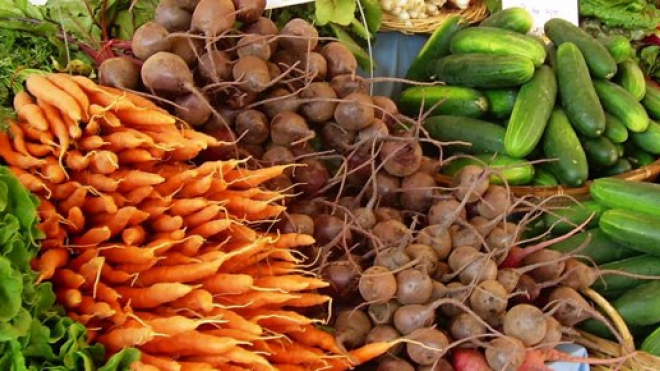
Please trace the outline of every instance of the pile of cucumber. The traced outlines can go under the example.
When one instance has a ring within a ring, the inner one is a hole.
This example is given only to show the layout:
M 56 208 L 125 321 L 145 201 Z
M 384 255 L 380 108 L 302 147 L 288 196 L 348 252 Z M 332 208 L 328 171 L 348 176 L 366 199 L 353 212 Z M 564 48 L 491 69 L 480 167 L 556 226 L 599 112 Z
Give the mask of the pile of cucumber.
M 569 22 L 554 18 L 545 24 L 545 32 L 551 43 L 527 34 L 533 23 L 532 14 L 521 8 L 511 8 L 495 14 L 476 27 L 469 28 L 467 22 L 459 16 L 450 18 L 437 29 L 423 48 L 408 71 L 407 78 L 416 81 L 442 81 L 445 85 L 410 86 L 403 91 L 398 101 L 401 111 L 410 115 L 431 111 L 431 115 L 423 124 L 431 136 L 442 142 L 464 142 L 472 145 L 451 146 L 450 150 L 480 156 L 460 160 L 444 170 L 450 175 L 468 164 L 486 164 L 507 169 L 501 175 L 512 185 L 565 186 L 580 187 L 589 179 L 612 176 L 651 164 L 660 154 L 660 125 L 652 120 L 660 118 L 660 87 L 646 79 L 634 58 L 635 54 L 630 42 L 622 37 L 595 39 Z

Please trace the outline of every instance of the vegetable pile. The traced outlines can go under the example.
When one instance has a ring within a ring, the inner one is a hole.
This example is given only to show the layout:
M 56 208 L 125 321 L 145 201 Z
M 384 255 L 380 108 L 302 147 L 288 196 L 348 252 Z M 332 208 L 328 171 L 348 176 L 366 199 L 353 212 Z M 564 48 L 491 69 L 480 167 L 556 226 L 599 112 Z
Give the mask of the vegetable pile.
M 652 120 L 660 117 L 658 107 L 658 86 L 645 80 L 644 74 L 634 59 L 634 53 L 629 41 L 619 36 L 597 40 L 566 21 L 554 18 L 545 24 L 545 31 L 557 48 L 548 53 L 542 42 L 524 34 L 531 28 L 532 16 L 521 8 L 511 8 L 495 14 L 477 27 L 465 28 L 465 23 L 456 20 L 438 29 L 409 71 L 409 78 L 417 80 L 439 80 L 450 84 L 445 86 L 415 86 L 404 90 L 399 101 L 400 109 L 410 114 L 428 111 L 431 116 L 424 124 L 431 136 L 441 141 L 471 143 L 471 146 L 453 145 L 454 151 L 482 155 L 471 163 L 508 167 L 507 178 L 510 184 L 520 184 L 582 186 L 590 178 L 616 175 L 650 164 L 660 153 L 660 124 Z M 526 160 L 540 164 L 533 168 Z
M 660 11 L 657 7 L 657 1 L 637 0 L 579 0 L 579 14 L 583 19 L 581 23 L 581 27 L 595 36 L 605 36 L 620 35 L 637 40 L 652 32 L 660 22 Z
M 328 285 L 324 281 L 304 274 L 298 265 L 304 257 L 293 249 L 314 243 L 313 237 L 303 234 L 260 231 L 285 209 L 276 203 L 283 195 L 257 187 L 280 174 L 289 166 L 277 166 L 254 170 L 245 169 L 241 160 L 202 162 L 197 166 L 187 163 L 205 148 L 220 145 L 217 140 L 188 128 L 177 129 L 175 118 L 142 97 L 112 88 L 98 86 L 87 78 L 62 74 L 30 75 L 26 90 L 15 97 L 15 108 L 20 121 L 10 123 L 10 133 L 0 133 L 0 154 L 21 182 L 39 197 L 40 228 L 46 236 L 36 263 L 42 280 L 52 280 L 58 300 L 72 318 L 86 325 L 90 341 L 101 343 L 112 353 L 130 346 L 142 350 L 141 369 L 236 369 L 293 370 L 330 366 L 338 371 L 388 350 L 390 342 L 355 351 L 353 359 L 344 357 L 331 335 L 313 327 L 324 320 L 296 312 L 325 304 L 331 298 L 314 291 Z

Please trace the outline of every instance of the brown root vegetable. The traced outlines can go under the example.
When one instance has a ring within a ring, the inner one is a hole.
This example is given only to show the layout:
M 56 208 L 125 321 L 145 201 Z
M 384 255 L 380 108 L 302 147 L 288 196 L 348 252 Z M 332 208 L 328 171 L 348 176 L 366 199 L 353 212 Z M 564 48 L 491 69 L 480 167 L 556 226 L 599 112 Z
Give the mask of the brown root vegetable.
M 369 344 L 379 342 L 391 342 L 397 340 L 400 336 L 399 332 L 392 326 L 387 324 L 385 325 L 378 325 L 374 326 L 367 336 L 366 340 L 366 344 Z M 398 344 L 392 348 L 386 353 L 389 355 L 397 355 L 403 349 L 403 344 Z
M 357 137 L 357 142 L 369 148 L 375 143 L 379 143 L 389 137 L 389 130 L 383 122 L 379 120 L 374 120 L 372 124 L 368 127 L 359 131 Z
M 431 204 L 433 197 L 436 184 L 434 178 L 429 174 L 417 171 L 417 172 L 404 178 L 401 183 L 400 203 L 406 207 L 406 209 L 423 212 L 427 211 Z
M 484 255 L 475 259 L 474 261 L 468 263 L 464 268 L 460 270 L 459 279 L 463 284 L 472 284 L 489 280 L 496 280 L 498 271 L 497 264 L 491 259 Z
M 511 223 L 506 223 L 502 226 L 496 226 L 489 232 L 485 239 L 486 244 L 490 251 L 494 251 L 503 253 L 506 255 L 509 249 L 517 243 L 517 226 Z
M 410 241 L 411 237 L 411 232 L 408 227 L 399 221 L 395 220 L 389 220 L 382 222 L 378 222 L 371 231 L 377 241 L 372 241 L 376 246 L 380 245 L 382 248 L 402 246 L 407 242 L 404 241 Z
M 428 219 L 429 224 L 435 224 L 443 226 L 447 228 L 456 221 L 466 221 L 466 211 L 457 200 L 441 200 L 436 202 L 429 208 Z
M 140 82 L 140 67 L 128 58 L 124 57 L 116 57 L 104 60 L 99 67 L 99 82 L 101 85 L 125 89 L 137 89 L 138 85 Z
M 483 317 L 483 318 L 490 326 L 494 328 L 501 329 L 503 326 L 504 320 L 506 313 L 507 312 L 502 312 L 491 316 Z
M 321 123 L 329 120 L 333 117 L 337 101 L 336 103 L 337 95 L 328 82 L 313 82 L 301 93 L 301 97 L 304 101 L 301 107 L 302 112 L 306 118 L 315 123 Z
M 573 326 L 591 317 L 590 311 L 591 307 L 587 301 L 575 290 L 566 286 L 562 286 L 554 289 L 550 294 L 548 298 L 549 303 L 553 303 L 556 309 L 554 316 L 563 326 Z
M 232 76 L 232 68 L 231 61 L 227 54 L 223 51 L 217 50 L 213 50 L 202 55 L 199 60 L 198 66 L 201 76 L 210 81 L 214 81 L 216 82 L 229 80 Z
M 291 195 L 291 191 L 293 187 L 293 184 L 289 177 L 285 174 L 281 174 L 269 181 L 265 185 L 266 189 L 281 192 L 286 194 Z
M 236 21 L 236 8 L 231 0 L 200 0 L 192 14 L 191 25 L 192 32 L 201 32 L 208 38 L 214 38 L 231 29 Z
M 339 237 L 340 244 L 343 239 L 349 243 L 352 239 L 352 233 L 343 220 L 335 216 L 327 214 L 322 214 L 314 216 L 314 238 L 319 245 L 324 245 L 329 243 L 334 240 L 336 241 Z
M 185 36 L 173 36 L 171 44 L 170 52 L 179 56 L 191 67 L 196 66 L 201 55 L 203 50 L 203 41 L 197 38 Z
M 483 322 L 476 319 L 474 314 L 463 312 L 452 318 L 449 324 L 449 330 L 452 338 L 456 340 L 467 339 L 474 339 L 486 333 L 486 327 Z
M 449 265 L 446 261 L 439 261 L 437 265 L 436 271 L 432 278 L 436 280 L 439 280 L 440 282 L 447 283 L 451 281 L 450 274 L 451 276 L 452 271 Z
M 430 246 L 422 244 L 410 244 L 405 247 L 405 252 L 412 260 L 416 262 L 414 267 L 424 272 L 429 275 L 433 275 L 437 267 L 438 258 L 436 253 L 434 249 Z
M 458 271 L 462 269 L 470 263 L 476 259 L 483 257 L 484 255 L 475 248 L 470 246 L 461 246 L 452 250 L 449 255 L 447 261 L 450 267 L 454 271 Z
M 301 105 L 300 101 L 296 95 L 283 88 L 276 88 L 270 92 L 266 98 L 268 101 L 264 102 L 263 107 L 264 112 L 270 117 L 272 118 L 279 113 L 287 111 L 296 112 Z
M 361 207 L 353 210 L 353 214 L 355 219 L 355 223 L 356 223 L 358 227 L 364 230 L 370 230 L 376 225 L 377 221 L 376 216 L 374 212 L 371 208 L 367 207 Z
M 391 207 L 382 206 L 375 209 L 374 213 L 378 222 L 382 222 L 392 220 L 394 220 L 403 223 L 403 217 L 399 210 Z
M 536 307 L 528 304 L 519 304 L 508 310 L 503 323 L 504 334 L 515 338 L 521 341 L 525 346 L 530 347 L 539 344 L 545 338 L 547 326 L 546 319 L 543 312 Z
M 321 135 L 324 143 L 329 149 L 333 149 L 339 153 L 345 153 L 349 150 L 355 139 L 357 133 L 345 129 L 339 125 L 333 122 L 329 122 L 324 124 L 321 130 Z
M 441 358 L 436 362 L 432 365 L 424 366 L 418 366 L 415 371 L 454 371 L 454 369 L 450 362 L 445 358 Z
M 324 57 L 320 54 L 316 52 L 309 52 L 304 59 L 305 61 L 301 67 L 305 72 L 307 74 L 315 80 L 324 81 L 326 77 L 327 73 L 327 63 Z
M 449 230 L 451 236 L 452 246 L 454 248 L 462 246 L 482 246 L 482 238 L 478 234 L 477 229 L 472 228 L 468 225 L 452 225 Z
M 232 74 L 235 81 L 240 82 L 240 86 L 245 90 L 258 93 L 264 91 L 268 86 L 271 81 L 269 70 L 266 62 L 258 57 L 251 55 L 247 55 L 238 59 L 234 65 L 232 70 Z
M 178 97 L 175 101 L 176 105 L 175 110 L 176 116 L 192 126 L 199 127 L 208 121 L 212 113 L 210 105 L 207 101 L 203 101 L 204 97 L 199 94 L 195 94 L 191 93 L 183 96 Z
M 471 288 L 459 282 L 451 282 L 446 285 L 447 290 L 445 296 L 445 298 L 454 300 L 460 303 L 464 303 L 468 299 Z M 444 304 L 440 306 L 440 310 L 444 315 L 448 317 L 452 317 L 457 315 L 463 312 L 463 310 L 457 306 L 450 303 L 448 304 Z
M 539 297 L 541 289 L 535 280 L 530 276 L 526 274 L 521 274 L 518 280 L 518 283 L 514 292 L 516 292 L 523 296 L 523 298 L 527 299 L 528 301 L 532 301 Z
M 343 345 L 346 349 L 351 349 L 359 347 L 365 344 L 367 336 L 371 330 L 372 326 L 367 315 L 363 311 L 357 310 L 344 310 L 338 314 L 334 327 L 335 327 L 335 336 L 338 343 Z
M 577 290 L 580 290 L 588 288 L 595 283 L 598 278 L 598 274 L 597 270 L 574 258 L 571 258 L 565 261 L 565 271 L 567 275 L 562 281 L 562 284 Z
M 433 287 L 430 298 L 429 297 L 428 303 L 432 303 L 438 300 L 446 297 L 447 293 L 448 293 L 447 288 L 443 283 L 439 281 L 433 280 L 432 283 L 432 287 Z
M 516 339 L 511 337 L 500 337 L 492 340 L 487 344 L 485 352 L 486 359 L 490 367 L 492 367 L 493 371 L 517 371 L 523 363 L 525 358 L 525 347 L 523 343 Z
M 391 98 L 384 96 L 373 96 L 372 99 L 375 106 L 375 118 L 383 121 L 389 128 L 393 127 L 396 121 L 396 117 L 399 112 L 395 102 Z
M 280 32 L 279 46 L 295 55 L 300 56 L 304 55 L 310 51 L 315 50 L 318 44 L 319 36 L 317 29 L 311 23 L 299 18 L 295 18 L 286 23 Z
M 266 115 L 257 110 L 245 110 L 238 114 L 235 123 L 235 128 L 237 135 L 239 135 L 241 142 L 257 145 L 264 143 L 270 136 L 269 124 Z
M 502 268 L 498 270 L 497 281 L 505 288 L 508 293 L 513 293 L 518 285 L 521 274 L 518 270 L 511 268 Z
M 459 173 L 454 176 L 452 185 L 455 189 L 454 194 L 458 200 L 463 200 L 467 198 L 469 202 L 474 202 L 480 199 L 488 189 L 489 185 L 489 177 L 485 170 L 478 166 L 472 165 L 468 165 L 461 169 Z
M 351 74 L 346 74 L 342 75 L 337 75 L 333 77 L 330 83 L 332 87 L 335 91 L 339 98 L 344 98 L 350 94 L 359 92 L 360 93 L 369 94 L 369 85 L 364 78 L 357 75 Z M 327 61 L 326 64 L 327 67 Z
M 563 334 L 562 329 L 562 325 L 555 318 L 551 316 L 545 317 L 546 325 L 546 334 L 544 338 L 540 342 L 541 346 L 555 347 L 561 342 Z
M 363 299 L 368 302 L 384 302 L 389 300 L 396 295 L 397 287 L 397 282 L 393 273 L 385 267 L 377 266 L 373 266 L 365 270 L 360 279 L 358 288 Z
M 485 236 L 487 237 L 492 230 L 497 225 L 493 221 L 478 215 L 469 220 L 469 222 L 477 231 L 481 236 Z
M 415 371 L 415 368 L 407 361 L 403 359 L 399 358 L 395 358 L 389 357 L 378 364 L 376 371 Z
M 195 8 L 199 2 L 201 0 L 173 0 L 173 5 L 174 5 L 190 12 L 192 12 Z
M 376 188 L 375 190 L 372 182 L 365 185 L 366 189 L 366 194 L 369 199 L 374 198 L 374 190 L 380 206 L 391 206 L 395 205 L 398 198 L 398 191 L 400 190 L 401 184 L 400 179 L 387 173 L 381 171 L 376 174 L 374 181 Z
M 339 42 L 329 42 L 321 48 L 321 53 L 326 59 L 328 63 L 328 73 L 331 78 L 338 75 L 347 74 L 354 75 L 357 69 L 357 61 L 355 57 L 348 47 Z
M 312 139 L 315 135 L 313 130 L 311 130 L 302 116 L 290 111 L 285 111 L 278 114 L 272 119 L 270 132 L 272 142 L 278 145 L 287 146 L 291 146 L 293 143 L 307 139 Z
M 408 338 L 415 341 L 410 343 L 406 344 L 406 351 L 411 360 L 420 365 L 432 365 L 443 356 L 446 351 L 450 341 L 444 333 L 434 328 L 422 328 L 416 330 L 409 334 Z
M 307 195 L 311 195 L 315 194 L 325 186 L 330 177 L 329 173 L 325 165 L 319 160 L 311 158 L 306 158 L 299 162 L 302 166 L 293 170 L 293 179 L 297 184 L 295 189 Z
M 286 165 L 295 163 L 295 158 L 292 152 L 286 147 L 278 145 L 274 145 L 268 148 L 261 158 L 262 161 L 270 166 L 282 165 Z M 284 174 L 291 176 L 294 168 L 289 168 L 284 171 Z
M 191 20 L 191 13 L 182 7 L 177 0 L 161 0 L 155 9 L 154 18 L 155 21 L 165 27 L 169 32 L 186 31 L 190 28 Z
M 416 237 L 415 242 L 431 246 L 435 251 L 439 260 L 444 261 L 448 256 L 452 247 L 452 242 L 450 234 L 447 229 L 448 228 L 436 224 L 432 224 L 420 230 L 419 234 Z
M 431 305 L 426 305 L 412 304 L 410 305 L 402 306 L 395 311 L 393 318 L 394 327 L 402 334 L 407 335 L 418 329 L 430 326 L 435 322 L 435 306 Z
M 328 210 L 325 204 L 315 199 L 300 199 L 292 203 L 286 208 L 289 213 L 296 213 L 308 215 L 314 217 L 318 216 L 322 214 L 327 214 Z
M 402 305 L 396 300 L 395 299 L 384 302 L 373 303 L 368 306 L 367 312 L 373 323 L 377 325 L 386 325 L 391 324 L 393 320 L 394 314 Z
M 233 0 L 234 6 L 236 10 L 236 16 L 237 20 L 243 23 L 250 23 L 258 21 L 262 15 L 265 9 L 266 5 L 266 0 Z
M 528 274 L 538 282 L 543 282 L 552 281 L 558 279 L 564 272 L 566 263 L 563 259 L 563 253 L 555 250 L 543 249 L 530 254 L 523 259 L 523 264 L 526 266 L 538 264 L 541 266 L 532 270 Z
M 474 312 L 483 317 L 493 316 L 506 310 L 508 302 L 508 294 L 503 286 L 498 282 L 494 280 L 485 280 L 477 285 L 477 286 L 469 296 L 470 306 L 474 311 Z
M 256 34 L 260 35 L 267 36 L 271 45 L 271 50 L 274 51 L 276 50 L 278 45 L 278 41 L 276 37 L 279 31 L 276 25 L 273 21 L 268 18 L 261 16 L 256 21 L 252 23 L 246 24 L 243 30 L 246 34 Z
M 372 124 L 374 120 L 374 113 L 373 102 L 368 94 L 358 92 L 356 93 L 352 93 L 343 98 L 341 102 L 336 107 L 334 113 L 334 119 L 338 124 L 347 130 L 354 131 L 358 131 L 366 128 Z
M 410 257 L 406 254 L 404 248 L 398 247 L 389 247 L 381 250 L 376 256 L 374 260 L 374 265 L 377 265 L 386 267 L 390 270 L 394 271 L 411 262 Z
M 172 39 L 168 37 L 169 33 L 163 25 L 155 22 L 148 22 L 140 26 L 135 32 L 131 44 L 132 50 L 136 57 L 144 61 L 156 53 L 170 50 Z
M 337 300 L 349 299 L 357 293 L 359 279 L 361 272 L 359 266 L 349 261 L 333 261 L 323 268 L 321 275 L 324 280 L 330 284 L 328 290 L 330 295 Z
M 314 235 L 314 220 L 310 216 L 302 214 L 297 214 L 293 213 L 295 214 L 290 214 L 281 221 L 279 230 L 283 233 L 297 233 L 301 234 Z
M 269 60 L 272 54 L 271 46 L 267 37 L 265 36 L 253 34 L 248 34 L 239 39 L 237 46 L 237 53 L 240 58 L 247 56 L 254 56 L 259 58 L 265 61 Z
M 511 204 L 510 196 L 505 187 L 491 185 L 484 195 L 482 200 L 479 201 L 477 208 L 479 215 L 491 220 L 506 214 Z
M 408 142 L 409 143 L 398 141 L 385 141 L 382 146 L 379 157 L 383 164 L 383 169 L 393 176 L 404 177 L 411 175 L 417 171 L 421 165 L 422 149 L 418 141 Z
M 397 288 L 396 297 L 399 302 L 404 305 L 413 304 L 422 304 L 428 302 L 433 290 L 433 284 L 431 279 L 426 272 L 415 269 L 407 269 L 400 272 L 396 275 L 397 283 Z
M 441 167 L 441 164 L 439 160 L 430 158 L 431 157 L 426 156 L 422 156 L 421 164 L 420 167 L 419 171 L 422 172 L 426 173 L 433 176 L 434 175 L 438 174 L 439 171 Z
M 141 79 L 146 88 L 152 91 L 179 94 L 192 92 L 194 88 L 193 81 L 193 76 L 188 66 L 182 58 L 172 53 L 160 51 L 153 55 L 146 60 L 141 69 Z
M 255 102 L 259 98 L 259 94 L 255 92 L 245 91 L 237 89 L 227 95 L 225 101 L 228 106 L 234 109 L 243 110 L 249 105 Z

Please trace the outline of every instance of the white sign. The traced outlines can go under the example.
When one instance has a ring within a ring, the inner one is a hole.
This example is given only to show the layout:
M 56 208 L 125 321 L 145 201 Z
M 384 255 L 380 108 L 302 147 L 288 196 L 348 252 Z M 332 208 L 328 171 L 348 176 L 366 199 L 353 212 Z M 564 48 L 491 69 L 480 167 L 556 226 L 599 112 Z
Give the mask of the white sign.
M 265 9 L 271 9 L 284 7 L 301 4 L 306 3 L 312 2 L 315 0 L 267 0 Z
M 579 21 L 578 4 L 578 0 L 554 0 L 550 1 L 540 0 L 502 0 L 502 5 L 503 9 L 514 7 L 521 7 L 529 11 L 532 15 L 534 19 L 533 27 L 530 33 L 540 36 L 544 34 L 543 27 L 546 22 L 553 18 L 561 18 L 577 25 Z

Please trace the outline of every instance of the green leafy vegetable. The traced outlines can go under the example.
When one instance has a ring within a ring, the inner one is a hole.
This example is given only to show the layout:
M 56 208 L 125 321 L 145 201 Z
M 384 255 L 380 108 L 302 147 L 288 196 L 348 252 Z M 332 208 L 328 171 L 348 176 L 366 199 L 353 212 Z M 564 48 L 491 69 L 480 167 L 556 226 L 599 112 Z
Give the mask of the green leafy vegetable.
M 654 29 L 660 22 L 660 10 L 658 10 L 653 2 L 644 0 L 579 0 L 579 11 L 581 16 L 597 18 L 606 26 L 631 30 L 642 30 L 649 31 Z
M 324 26 L 331 22 L 344 26 L 348 26 L 355 17 L 354 16 L 356 5 L 356 0 L 316 0 L 315 4 L 316 6 L 316 11 L 315 13 L 318 26 Z

